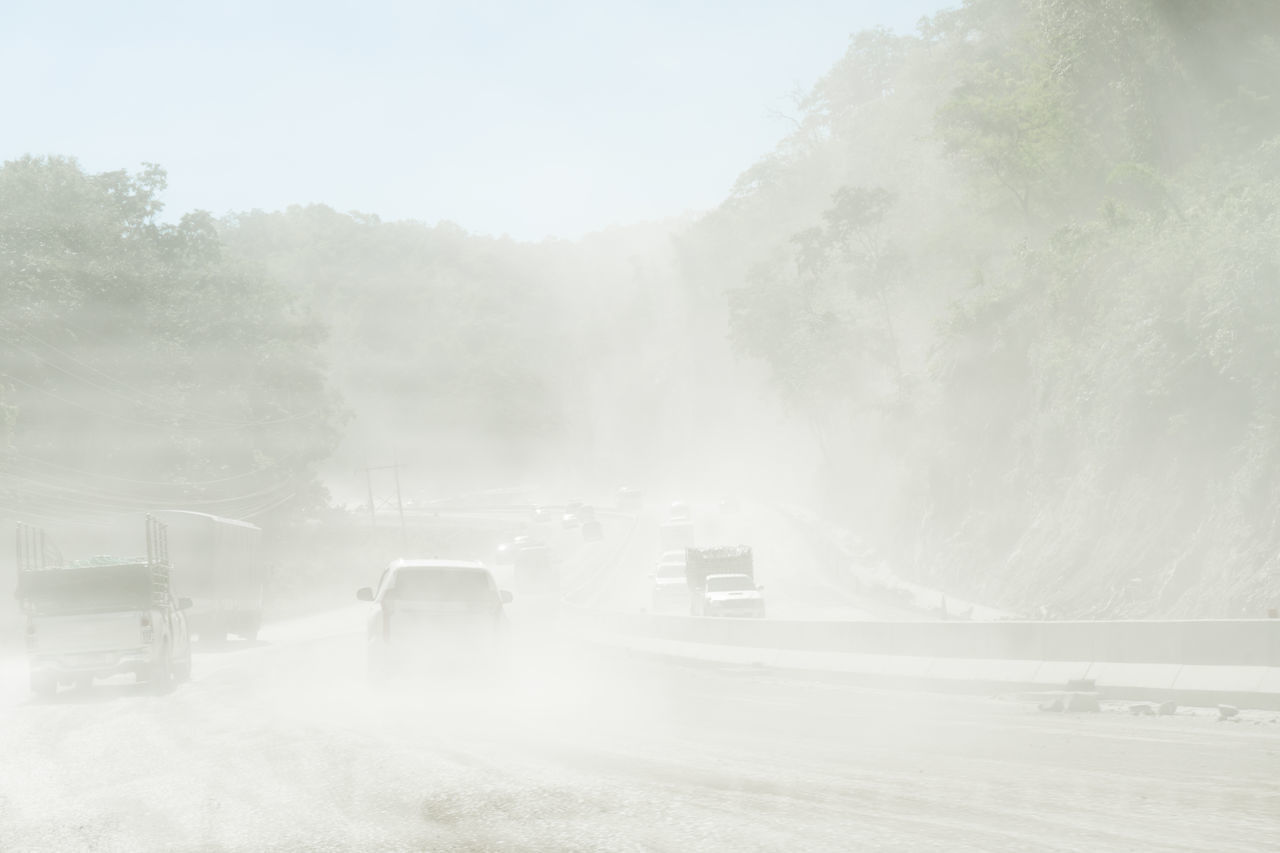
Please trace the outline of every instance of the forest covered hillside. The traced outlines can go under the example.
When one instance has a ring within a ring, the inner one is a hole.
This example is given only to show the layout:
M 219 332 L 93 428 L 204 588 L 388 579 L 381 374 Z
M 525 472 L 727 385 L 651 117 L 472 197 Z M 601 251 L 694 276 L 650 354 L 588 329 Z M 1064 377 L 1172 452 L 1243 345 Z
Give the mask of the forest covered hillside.
M 797 132 L 742 178 L 737 194 L 684 239 L 711 250 L 695 257 L 692 278 L 728 292 L 730 332 L 739 353 L 767 364 L 777 393 L 812 424 L 823 453 L 826 497 L 899 572 L 1022 610 L 1074 616 L 1263 615 L 1280 597 L 1277 393 L 1280 302 L 1277 207 L 1280 165 L 1280 10 L 1268 3 L 976 1 L 922 23 L 919 38 L 876 32 L 854 35 L 848 53 L 803 101 Z

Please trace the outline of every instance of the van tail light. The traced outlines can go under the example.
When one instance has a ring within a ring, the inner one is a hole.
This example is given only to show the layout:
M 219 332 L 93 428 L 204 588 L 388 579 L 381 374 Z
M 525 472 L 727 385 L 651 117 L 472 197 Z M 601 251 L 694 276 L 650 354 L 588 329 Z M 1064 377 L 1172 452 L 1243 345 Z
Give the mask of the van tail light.
M 28 621 L 25 633 L 25 643 L 28 650 L 34 650 L 38 647 L 37 630 L 34 622 Z
M 151 614 L 148 612 L 143 612 L 140 617 L 141 632 L 142 642 L 147 643 L 152 642 L 153 636 L 153 628 Z

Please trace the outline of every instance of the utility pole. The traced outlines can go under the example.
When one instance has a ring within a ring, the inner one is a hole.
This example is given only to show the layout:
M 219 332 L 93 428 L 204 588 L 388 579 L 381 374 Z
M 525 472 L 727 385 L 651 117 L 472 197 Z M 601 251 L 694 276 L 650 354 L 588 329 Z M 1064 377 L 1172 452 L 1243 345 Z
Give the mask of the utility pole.
M 396 493 L 397 506 L 401 531 L 402 547 L 402 551 L 407 549 L 407 536 L 404 513 L 404 509 L 401 494 L 399 473 L 400 465 L 394 455 L 392 468 L 394 473 L 394 478 Z
M 374 503 L 371 472 L 377 470 L 393 470 L 396 495 L 396 502 L 399 518 L 401 532 L 402 548 L 407 548 L 407 531 L 399 474 L 400 468 L 404 467 L 397 459 L 393 459 L 393 464 L 385 466 L 366 466 L 365 470 L 368 489 L 371 518 L 371 522 L 376 528 L 376 511 Z
M 368 495 L 368 503 L 371 520 L 371 527 L 376 529 L 376 510 L 373 493 L 371 471 L 367 464 L 367 459 L 365 470 Z

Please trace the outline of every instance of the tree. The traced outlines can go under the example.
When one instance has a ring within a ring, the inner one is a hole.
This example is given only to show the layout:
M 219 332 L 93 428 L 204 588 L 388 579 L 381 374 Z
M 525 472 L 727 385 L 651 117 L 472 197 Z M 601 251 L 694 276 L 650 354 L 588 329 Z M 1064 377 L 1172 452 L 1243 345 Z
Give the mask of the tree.
M 0 289 L 0 379 L 11 429 L 0 481 L 0 503 L 9 511 L 30 516 L 59 516 L 172 506 L 246 516 L 302 507 L 322 498 L 311 466 L 328 455 L 337 438 L 341 417 L 316 351 L 324 330 L 268 278 L 225 257 L 212 219 L 204 213 L 188 214 L 175 226 L 157 222 L 166 175 L 150 164 L 134 177 L 124 172 L 88 174 L 72 159 L 27 157 L 0 167 L 0 248 L 5 286 Z

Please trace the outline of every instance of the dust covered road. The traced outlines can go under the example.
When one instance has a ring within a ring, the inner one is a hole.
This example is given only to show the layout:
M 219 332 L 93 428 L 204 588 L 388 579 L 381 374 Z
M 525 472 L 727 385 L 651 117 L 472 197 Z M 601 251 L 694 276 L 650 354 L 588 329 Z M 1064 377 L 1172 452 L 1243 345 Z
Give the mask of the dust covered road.
M 522 652 L 507 683 L 400 683 L 374 690 L 365 684 L 358 609 L 271 626 L 261 643 L 197 654 L 195 680 L 166 696 L 151 696 L 122 680 L 41 703 L 27 697 L 20 661 L 0 668 L 0 848 L 6 851 L 509 850 L 1261 850 L 1280 833 L 1280 725 L 1218 724 L 1207 717 L 1133 718 L 1122 714 L 1048 715 L 1016 702 L 869 691 L 748 672 L 673 667 L 605 656 L 547 631 L 516 623 Z

